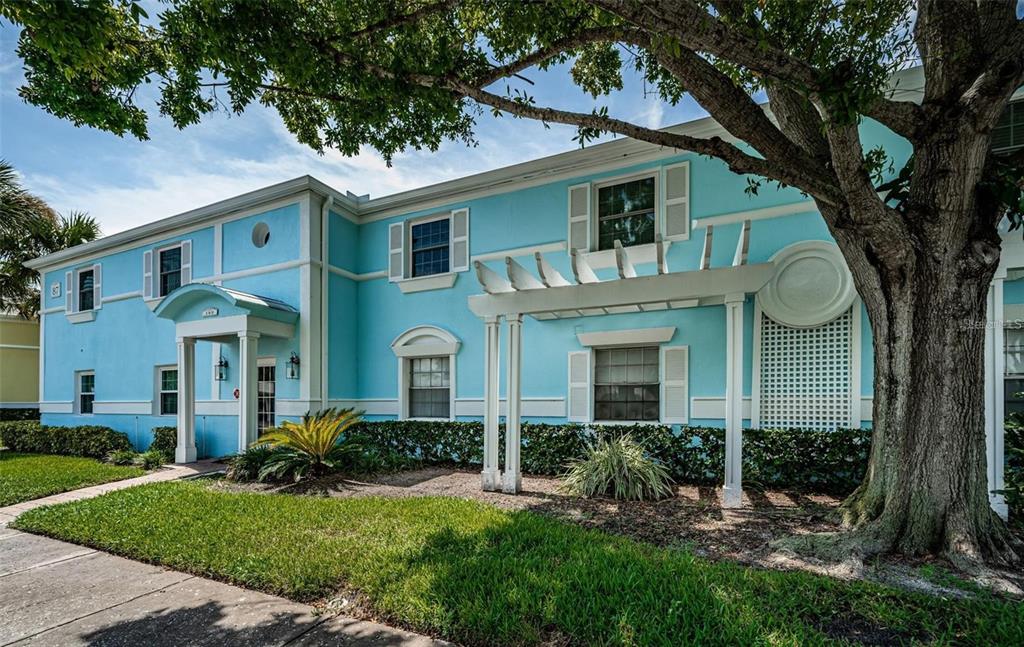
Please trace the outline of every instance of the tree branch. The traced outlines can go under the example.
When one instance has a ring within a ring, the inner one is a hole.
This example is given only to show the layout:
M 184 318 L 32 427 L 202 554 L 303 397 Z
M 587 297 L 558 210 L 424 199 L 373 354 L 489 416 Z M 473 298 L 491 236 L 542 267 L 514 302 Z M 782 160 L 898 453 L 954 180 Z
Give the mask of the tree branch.
M 414 23 L 427 16 L 449 10 L 458 5 L 460 0 L 443 0 L 439 2 L 427 4 L 407 14 L 401 14 L 387 18 L 350 33 L 348 37 L 352 39 L 357 39 L 366 37 L 404 25 Z
M 918 131 L 926 122 L 925 113 L 921 106 L 913 102 L 899 101 L 884 98 L 880 98 L 864 108 L 864 114 L 884 125 L 895 133 L 912 142 L 918 142 Z

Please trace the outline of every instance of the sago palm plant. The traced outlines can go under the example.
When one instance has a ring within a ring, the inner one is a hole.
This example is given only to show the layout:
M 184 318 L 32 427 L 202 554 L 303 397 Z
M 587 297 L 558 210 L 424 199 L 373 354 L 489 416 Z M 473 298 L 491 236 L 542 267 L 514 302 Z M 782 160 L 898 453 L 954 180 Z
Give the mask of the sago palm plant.
M 587 450 L 586 456 L 572 464 L 564 478 L 563 489 L 571 494 L 584 497 L 608 496 L 625 500 L 655 500 L 669 497 L 674 494 L 673 481 L 664 465 L 648 457 L 643 446 L 628 434 L 613 439 L 601 438 Z
M 308 413 L 297 423 L 285 421 L 279 426 L 270 429 L 257 440 L 255 445 L 267 445 L 272 451 L 259 471 L 259 480 L 293 478 L 296 482 L 306 476 L 321 476 L 336 469 L 347 453 L 359 450 L 357 446 L 350 442 L 346 433 L 352 427 L 362 421 L 362 412 L 357 412 L 352 409 L 327 409 L 314 414 Z

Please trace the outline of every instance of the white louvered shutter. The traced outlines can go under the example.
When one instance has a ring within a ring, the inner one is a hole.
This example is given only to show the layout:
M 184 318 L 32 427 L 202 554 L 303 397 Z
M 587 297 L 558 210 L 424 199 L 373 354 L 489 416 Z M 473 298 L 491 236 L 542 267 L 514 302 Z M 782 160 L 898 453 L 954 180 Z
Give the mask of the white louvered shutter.
M 451 271 L 456 272 L 467 271 L 469 267 L 469 210 L 466 208 L 453 211 L 451 217 Z
M 664 217 L 663 222 L 664 239 L 680 239 L 689 237 L 689 222 L 690 218 L 689 201 L 689 162 L 683 162 L 678 164 L 670 165 L 663 168 Z
M 573 351 L 568 353 L 568 421 L 573 422 L 590 422 L 590 380 L 591 374 L 590 365 L 591 351 Z
M 180 282 L 182 286 L 189 285 L 192 281 L 192 243 L 189 239 L 181 242 L 181 259 Z
M 661 422 L 668 424 L 688 424 L 688 346 L 676 346 L 674 347 L 662 347 L 661 352 Z
M 102 285 L 101 264 L 95 264 L 92 266 L 93 276 L 93 308 L 97 310 L 101 308 L 102 302 Z
M 389 226 L 389 281 L 393 282 L 398 281 L 404 278 L 404 223 L 394 223 Z
M 73 280 L 74 274 L 69 270 L 65 275 L 65 310 L 67 314 L 73 313 L 75 311 L 74 304 L 74 284 Z
M 585 251 L 589 251 L 591 246 L 590 238 L 591 230 L 591 187 L 589 183 L 569 186 L 568 211 L 568 248 Z
M 153 298 L 154 289 L 153 260 L 153 250 L 146 250 L 143 255 L 143 298 L 148 300 Z

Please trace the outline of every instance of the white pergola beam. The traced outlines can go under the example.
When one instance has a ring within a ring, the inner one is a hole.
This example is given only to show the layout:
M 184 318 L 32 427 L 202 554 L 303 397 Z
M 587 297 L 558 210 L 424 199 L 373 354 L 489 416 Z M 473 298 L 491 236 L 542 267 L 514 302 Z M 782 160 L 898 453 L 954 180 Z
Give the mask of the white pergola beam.
M 544 258 L 540 252 L 535 252 L 535 258 L 541 282 L 547 287 L 558 287 L 571 285 L 571 283 L 566 279 Z
M 751 220 L 745 220 L 742 225 L 732 265 L 735 266 L 745 265 L 748 259 L 749 245 L 749 241 L 751 224 Z
M 572 267 L 577 283 L 581 285 L 586 284 L 600 283 L 601 282 L 592 269 L 584 257 L 575 249 L 570 249 Z
M 630 260 L 627 252 L 619 240 L 614 240 L 614 247 L 615 257 L 619 276 L 621 279 L 634 278 L 637 276 L 634 266 Z
M 710 268 L 710 263 L 712 250 L 713 234 L 713 226 L 709 225 L 705 228 L 705 236 L 699 266 L 699 270 L 706 270 Z
M 722 297 L 728 294 L 757 292 L 770 280 L 774 272 L 774 264 L 763 263 L 662 275 L 641 276 L 635 278 L 516 292 L 499 293 L 469 296 L 468 302 L 471 312 L 480 317 L 503 315 L 548 313 L 577 310 L 585 314 L 619 306 L 637 306 L 641 304 L 689 302 L 708 297 Z
M 476 270 L 478 280 L 485 292 L 491 295 L 514 292 L 515 290 L 509 281 L 498 274 L 479 261 L 474 261 L 474 266 Z
M 512 287 L 516 290 L 546 289 L 546 287 L 543 283 L 531 274 L 511 257 L 505 257 L 507 276 Z

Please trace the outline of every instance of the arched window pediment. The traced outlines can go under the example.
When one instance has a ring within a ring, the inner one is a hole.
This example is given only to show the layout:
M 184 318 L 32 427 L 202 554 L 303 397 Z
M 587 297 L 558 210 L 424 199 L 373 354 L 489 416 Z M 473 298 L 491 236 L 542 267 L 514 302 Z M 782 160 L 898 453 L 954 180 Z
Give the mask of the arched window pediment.
M 451 333 L 439 327 L 427 325 L 411 328 L 401 334 L 392 342 L 391 347 L 397 357 L 421 357 L 443 355 L 456 355 L 461 345 L 461 341 Z

